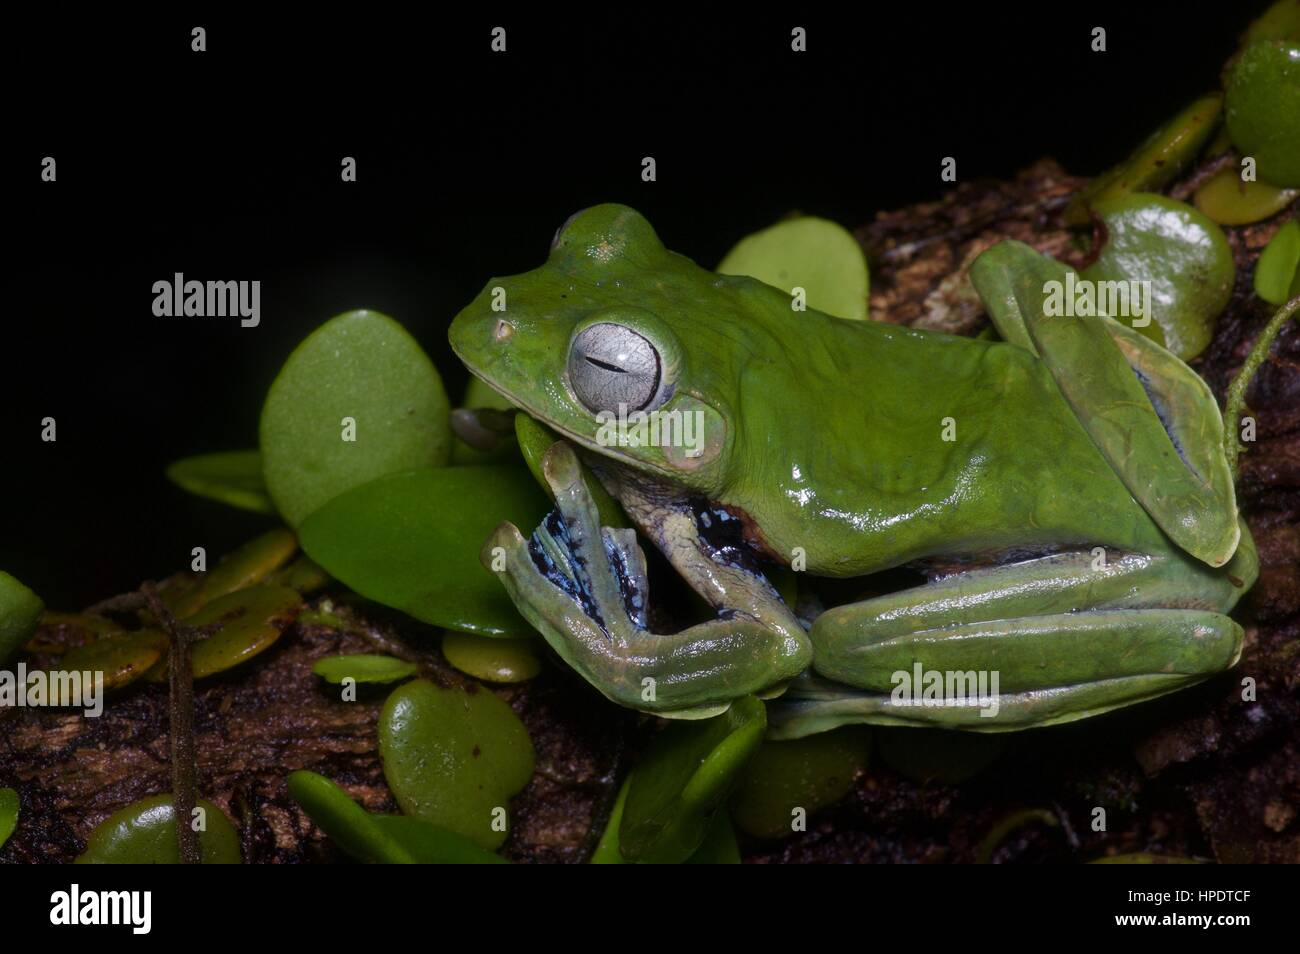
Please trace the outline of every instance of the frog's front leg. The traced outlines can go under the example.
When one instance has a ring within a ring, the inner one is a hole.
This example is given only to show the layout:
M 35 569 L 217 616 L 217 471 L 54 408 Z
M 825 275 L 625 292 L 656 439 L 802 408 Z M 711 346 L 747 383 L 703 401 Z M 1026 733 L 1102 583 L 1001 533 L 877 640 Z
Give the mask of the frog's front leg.
M 583 481 L 581 465 L 569 445 L 557 442 L 544 456 L 543 471 L 558 505 L 528 541 L 512 523 L 502 523 L 484 547 L 483 561 L 489 568 L 504 551 L 503 582 L 519 610 L 567 663 L 609 698 L 625 706 L 664 714 L 689 710 L 698 715 L 724 710 L 731 699 L 768 688 L 803 671 L 812 659 L 807 635 L 765 577 L 712 550 L 699 534 L 693 514 L 686 508 L 662 507 L 647 530 L 679 572 L 719 611 L 718 617 L 675 634 L 653 634 L 646 626 L 647 583 L 644 557 L 633 530 L 600 528 L 596 507 Z

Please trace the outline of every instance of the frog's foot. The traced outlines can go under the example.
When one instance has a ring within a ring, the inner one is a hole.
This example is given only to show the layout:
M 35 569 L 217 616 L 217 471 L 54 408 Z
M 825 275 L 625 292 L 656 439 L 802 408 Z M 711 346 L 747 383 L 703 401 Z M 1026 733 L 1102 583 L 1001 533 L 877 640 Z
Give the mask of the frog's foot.
M 1195 372 L 1158 344 L 1113 319 L 1047 317 L 1044 305 L 1049 288 L 1066 280 L 1068 268 L 1022 243 L 1007 240 L 989 249 L 974 262 L 969 275 L 1002 338 L 1038 355 L 1090 438 L 1138 502 L 1171 540 L 1209 566 L 1222 567 L 1233 557 L 1240 539 L 1234 482 L 1222 443 L 1223 422 L 1214 394 Z
M 1160 696 L 1195 683 L 1235 664 L 1241 649 L 1242 629 L 1223 613 L 1253 581 L 1256 563 L 1248 534 L 1244 546 L 1226 571 L 1214 571 L 1180 554 L 1113 554 L 1102 564 L 1088 552 L 1069 553 L 958 574 L 925 586 L 827 611 L 812 627 L 816 671 L 825 680 L 805 679 L 790 687 L 782 713 L 772 713 L 777 737 L 795 737 L 849 722 L 938 726 L 986 731 L 1005 731 L 1071 721 Z
M 721 711 L 735 697 L 757 692 L 792 677 L 807 666 L 812 654 L 805 634 L 762 578 L 734 581 L 749 588 L 736 606 L 721 607 L 718 618 L 670 635 L 653 634 L 646 628 L 647 583 L 645 559 L 633 530 L 602 528 L 576 456 L 567 444 L 557 442 L 543 458 L 543 472 L 558 505 L 527 541 L 513 524 L 503 522 L 485 545 L 481 558 L 487 567 L 502 567 L 500 575 L 517 608 L 568 664 L 608 697 L 623 705 L 663 714 L 702 715 Z M 713 580 L 725 584 L 735 568 L 714 566 Z

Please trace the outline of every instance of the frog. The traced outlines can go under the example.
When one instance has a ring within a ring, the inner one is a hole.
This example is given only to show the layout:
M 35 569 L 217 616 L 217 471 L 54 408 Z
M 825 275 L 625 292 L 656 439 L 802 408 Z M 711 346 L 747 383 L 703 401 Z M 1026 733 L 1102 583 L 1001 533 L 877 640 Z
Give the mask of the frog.
M 666 248 L 646 218 L 623 204 L 604 204 L 575 213 L 555 234 L 545 264 L 524 274 L 494 279 L 449 325 L 450 347 L 471 373 L 555 435 L 539 464 L 556 506 L 530 535 L 504 521 L 483 545 L 481 562 L 497 573 L 515 606 L 567 666 L 620 706 L 667 718 L 706 719 L 751 694 L 767 701 L 770 738 L 789 739 L 857 723 L 999 732 L 1031 729 L 1091 717 L 1198 684 L 1238 663 L 1244 630 L 1228 615 L 1258 576 L 1258 555 L 1237 505 L 1217 401 L 1204 380 L 1166 349 L 1110 315 L 1070 317 L 1044 305 L 1069 268 L 1016 240 L 995 243 L 970 265 L 970 279 L 998 335 L 969 337 L 828 315 L 802 305 L 798 292 L 708 270 Z M 643 538 L 702 600 L 704 618 L 673 632 L 654 631 Z M 600 488 L 617 500 L 632 526 L 601 525 Z M 815 598 L 817 577 L 855 592 L 829 608 Z M 899 690 L 914 675 L 932 689 L 939 673 L 940 700 Z M 915 584 L 877 592 L 891 570 L 917 573 Z M 961 678 L 993 673 L 994 703 Z

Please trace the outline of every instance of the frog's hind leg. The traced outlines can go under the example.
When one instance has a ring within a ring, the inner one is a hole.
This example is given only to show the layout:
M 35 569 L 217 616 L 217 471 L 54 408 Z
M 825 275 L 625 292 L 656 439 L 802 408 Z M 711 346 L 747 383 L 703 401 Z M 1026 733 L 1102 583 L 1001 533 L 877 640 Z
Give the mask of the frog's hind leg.
M 989 731 L 1007 731 L 1074 720 L 1159 696 L 1199 681 L 1234 664 L 1240 652 L 1242 629 L 1224 614 L 1254 579 L 1258 561 L 1249 538 L 1227 569 L 1215 571 L 1181 554 L 1112 554 L 1103 562 L 1090 551 L 1077 551 L 953 575 L 933 583 L 859 603 L 834 608 L 817 619 L 811 632 L 816 678 L 796 681 L 771 715 L 776 737 L 796 737 L 850 722 L 919 725 Z
M 1034 352 L 1042 360 L 1074 414 L 1126 487 L 1169 538 L 1209 566 L 1222 566 L 1232 557 L 1239 539 L 1235 491 L 1222 440 L 1223 420 L 1209 387 L 1178 358 L 1145 337 L 1109 317 L 1076 317 L 1048 314 L 1047 300 L 1067 286 L 1068 268 L 1021 243 L 1004 241 L 982 254 L 972 266 L 971 278 L 1003 340 Z

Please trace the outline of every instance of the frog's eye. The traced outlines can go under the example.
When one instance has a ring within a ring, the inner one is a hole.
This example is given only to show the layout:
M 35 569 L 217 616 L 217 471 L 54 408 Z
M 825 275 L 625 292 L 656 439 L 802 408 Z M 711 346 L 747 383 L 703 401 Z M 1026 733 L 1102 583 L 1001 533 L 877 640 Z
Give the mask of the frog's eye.
M 617 412 L 622 404 L 629 410 L 646 410 L 659 391 L 661 366 L 659 354 L 649 340 L 626 326 L 612 323 L 600 323 L 587 326 L 574 337 L 569 356 L 569 378 L 576 395 L 588 409 L 596 412 L 605 411 Z

